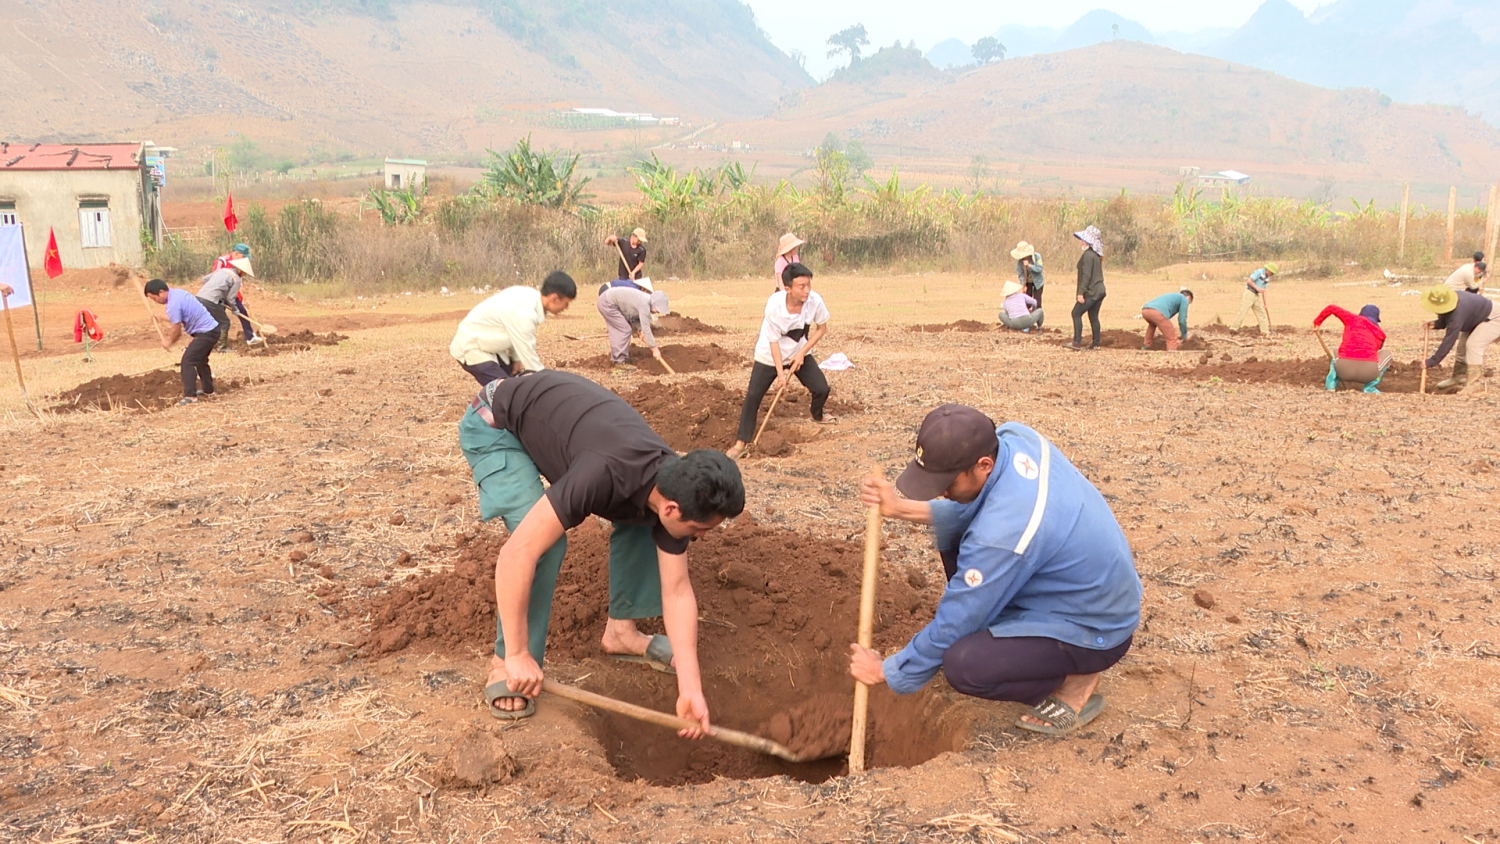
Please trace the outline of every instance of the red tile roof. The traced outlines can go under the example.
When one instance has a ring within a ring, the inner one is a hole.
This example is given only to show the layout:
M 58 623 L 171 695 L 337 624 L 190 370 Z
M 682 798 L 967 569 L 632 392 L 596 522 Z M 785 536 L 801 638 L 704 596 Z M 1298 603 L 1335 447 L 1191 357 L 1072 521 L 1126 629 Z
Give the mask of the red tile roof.
M 11 170 L 82 170 L 137 169 L 140 165 L 137 158 L 141 151 L 141 144 L 38 144 L 0 143 L 0 172 Z

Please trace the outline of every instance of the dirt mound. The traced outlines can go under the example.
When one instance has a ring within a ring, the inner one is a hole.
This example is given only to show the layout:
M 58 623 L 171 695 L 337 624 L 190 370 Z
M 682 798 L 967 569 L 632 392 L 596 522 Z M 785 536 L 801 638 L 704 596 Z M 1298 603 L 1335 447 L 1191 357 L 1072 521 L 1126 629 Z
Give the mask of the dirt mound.
M 653 428 L 674 450 L 685 451 L 701 448 L 726 449 L 735 442 L 738 419 L 743 401 L 743 393 L 726 388 L 721 382 L 694 378 L 680 383 L 645 382 L 634 390 L 620 394 L 626 401 L 646 418 Z
M 700 346 L 689 346 L 673 344 L 662 344 L 660 348 L 662 355 L 677 373 L 691 373 L 730 369 L 748 369 L 749 363 L 743 355 L 725 349 L 715 344 Z M 666 375 L 665 371 L 647 350 L 639 347 L 633 347 L 631 351 L 631 362 L 638 366 L 642 373 L 653 375 Z M 606 353 L 562 364 L 561 369 L 607 371 L 614 365 Z
M 1144 333 L 1119 329 L 1104 329 L 1100 335 L 1100 347 L 1115 349 L 1140 349 L 1144 339 Z M 1211 344 L 1199 334 L 1198 329 L 1190 329 L 1189 339 L 1181 346 L 1182 350 L 1191 351 L 1206 351 L 1211 348 Z M 1064 332 L 1054 340 L 1049 338 L 1049 342 L 1060 344 L 1070 343 L 1072 339 L 1071 334 Z M 1166 350 L 1166 339 L 1158 335 L 1152 345 L 1153 350 Z M 1091 340 L 1091 336 L 1086 326 L 1082 341 L 1086 346 Z
M 761 730 L 794 748 L 820 755 L 839 754 L 848 743 L 850 682 L 845 649 L 856 629 L 862 547 L 854 542 L 769 529 L 746 516 L 696 542 L 690 556 L 700 616 L 700 657 L 707 694 L 717 723 L 738 729 Z M 453 570 L 404 583 L 368 605 L 371 628 L 358 643 L 362 653 L 376 656 L 412 647 L 466 654 L 490 652 L 495 625 L 493 565 L 505 538 L 489 528 L 459 537 Z M 589 686 L 595 691 L 669 712 L 675 705 L 675 685 L 668 677 L 604 658 L 600 645 L 607 613 L 608 530 L 592 519 L 570 533 L 568 551 L 555 592 L 548 644 L 549 661 L 589 661 Z M 818 780 L 839 773 L 843 759 L 796 766 L 711 742 L 687 743 L 664 731 L 601 713 L 595 726 L 618 772 L 664 784 L 708 781 L 715 776 L 754 777 L 784 773 Z M 962 719 L 943 719 L 948 703 L 932 691 L 899 698 L 882 688 L 873 690 L 870 750 L 875 765 L 910 765 L 963 744 Z M 929 620 L 937 595 L 922 596 L 910 584 L 904 571 L 892 566 L 882 572 L 876 618 L 877 647 L 900 645 Z M 649 620 L 641 628 L 660 632 L 659 620 Z
M 237 335 L 229 341 L 231 349 L 261 356 L 272 356 L 286 353 L 306 351 L 319 346 L 335 346 L 349 338 L 345 335 L 336 333 L 320 334 L 305 329 L 300 331 L 283 334 L 267 335 L 266 343 L 253 346 L 246 346 L 243 337 Z
M 653 325 L 653 333 L 664 335 L 710 334 L 725 334 L 728 330 L 722 327 L 707 324 L 695 318 L 681 314 L 674 313 L 660 317 L 658 323 Z
M 155 410 L 174 404 L 182 398 L 182 385 L 178 369 L 159 370 L 134 376 L 118 374 L 94 379 L 55 397 L 57 403 L 48 408 L 54 413 L 78 412 L 91 409 L 110 410 L 121 408 Z M 215 395 L 219 396 L 236 390 L 251 383 L 248 379 L 215 379 Z
M 1265 383 L 1323 389 L 1329 366 L 1326 358 L 1295 360 L 1261 361 L 1253 355 L 1242 361 L 1234 361 L 1230 355 L 1221 355 L 1216 361 L 1209 355 L 1203 355 L 1195 367 L 1183 369 L 1162 369 L 1157 371 L 1166 376 L 1200 380 L 1205 380 L 1216 377 L 1228 383 Z M 1393 363 L 1378 387 L 1382 392 L 1399 393 L 1414 393 L 1418 391 L 1422 366 L 1421 360 L 1408 363 Z M 1429 388 L 1444 376 L 1429 373 Z
M 954 331 L 970 333 L 981 333 L 997 329 L 998 323 L 988 323 L 967 319 L 963 319 L 947 324 L 925 324 L 908 326 L 906 330 L 915 333 L 939 333 L 949 331 Z

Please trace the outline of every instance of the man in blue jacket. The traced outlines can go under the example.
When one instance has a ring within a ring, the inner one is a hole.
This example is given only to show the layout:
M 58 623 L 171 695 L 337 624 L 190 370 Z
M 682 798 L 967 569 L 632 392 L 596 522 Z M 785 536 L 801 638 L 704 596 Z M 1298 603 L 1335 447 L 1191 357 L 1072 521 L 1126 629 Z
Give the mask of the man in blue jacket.
M 878 475 L 867 476 L 860 492 L 866 505 L 878 505 L 883 516 L 932 526 L 949 581 L 932 621 L 896 654 L 883 660 L 875 651 L 851 644 L 851 675 L 865 684 L 886 683 L 895 693 L 915 693 L 941 669 L 950 684 L 962 693 L 996 701 L 1018 701 L 1034 707 L 1016 723 L 1021 728 L 1059 736 L 1092 721 L 1104 709 L 1104 696 L 1095 693 L 1102 673 L 1127 653 L 1140 618 L 1142 589 L 1126 538 L 1100 492 L 1038 432 L 1014 422 L 999 427 L 975 408 L 947 403 L 926 416 L 918 435 L 915 457 L 893 486 Z

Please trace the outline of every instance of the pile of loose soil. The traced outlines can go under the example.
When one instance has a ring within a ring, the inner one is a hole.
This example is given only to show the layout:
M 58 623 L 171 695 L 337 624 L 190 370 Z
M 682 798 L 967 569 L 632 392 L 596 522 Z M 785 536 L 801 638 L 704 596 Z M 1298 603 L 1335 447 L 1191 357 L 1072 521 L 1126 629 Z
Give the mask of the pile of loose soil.
M 645 382 L 635 389 L 621 394 L 624 399 L 643 416 L 656 432 L 673 448 L 679 451 L 688 451 L 700 448 L 726 449 L 735 442 L 738 418 L 743 401 L 743 393 L 726 388 L 721 382 L 695 378 L 679 383 Z
M 76 412 L 94 409 L 111 410 L 120 408 L 154 410 L 174 404 L 182 398 L 182 385 L 178 369 L 159 370 L 134 376 L 119 374 L 94 379 L 55 397 L 56 403 L 48 409 L 59 413 Z M 222 395 L 241 388 L 250 383 L 249 379 L 215 379 L 215 396 Z
M 689 554 L 701 621 L 699 652 L 706 692 L 716 724 L 765 734 L 796 750 L 820 756 L 843 753 L 849 737 L 847 647 L 856 630 L 862 546 L 848 540 L 810 537 L 764 527 L 747 515 L 697 541 Z M 500 532 L 486 528 L 459 536 L 453 570 L 406 582 L 368 604 L 371 629 L 357 642 L 362 654 L 373 656 L 414 648 L 466 654 L 489 653 L 495 625 L 493 566 L 504 540 Z M 568 550 L 555 593 L 548 644 L 548 661 L 587 662 L 590 689 L 664 711 L 674 710 L 676 691 L 673 679 L 636 665 L 605 659 L 600 644 L 607 615 L 608 530 L 592 519 L 570 532 Z M 589 713 L 613 764 L 621 774 L 664 785 L 707 781 L 716 776 L 743 778 L 784 774 L 819 780 L 838 774 L 845 760 L 795 765 L 712 742 L 686 743 L 668 732 L 616 716 Z M 964 717 L 944 717 L 952 705 L 937 691 L 899 697 L 879 687 L 873 691 L 869 750 L 875 766 L 912 765 L 963 745 L 967 731 Z M 902 644 L 929 620 L 937 595 L 924 596 L 912 585 L 926 580 L 889 567 L 881 573 L 875 623 L 877 648 Z M 660 631 L 659 620 L 642 621 L 642 629 Z
M 1253 339 L 1259 339 L 1263 337 L 1260 332 L 1258 326 L 1252 321 L 1236 330 L 1222 323 L 1214 323 L 1202 326 L 1191 327 L 1192 332 L 1201 332 L 1207 335 Z M 1290 335 L 1302 333 L 1310 333 L 1310 330 L 1286 325 L 1271 324 L 1272 335 Z
M 1115 349 L 1140 349 L 1144 338 L 1144 333 L 1117 329 L 1103 329 L 1100 336 L 1100 347 Z M 1198 329 L 1190 329 L 1189 339 L 1180 347 L 1186 351 L 1205 351 L 1211 348 L 1210 343 L 1198 334 Z M 1166 350 L 1165 338 L 1158 334 L 1152 345 L 1152 350 Z M 1062 344 L 1071 342 L 1071 335 L 1064 333 L 1051 342 Z M 1091 341 L 1091 335 L 1086 326 L 1083 341 L 1086 346 Z
M 1209 355 L 1203 355 L 1195 367 L 1183 369 L 1165 369 L 1155 370 L 1166 376 L 1200 380 L 1216 377 L 1228 383 L 1263 383 L 1306 387 L 1323 391 L 1329 365 L 1326 358 L 1296 360 L 1262 361 L 1252 355 L 1242 361 L 1235 361 L 1226 354 L 1214 359 Z M 1406 363 L 1393 363 L 1378 387 L 1382 392 L 1399 393 L 1416 393 L 1419 388 L 1422 361 Z M 1429 372 L 1429 388 L 1444 376 Z
M 246 347 L 243 337 L 236 335 L 230 342 L 230 349 L 263 356 L 273 356 L 279 354 L 306 351 L 319 346 L 335 346 L 349 338 L 345 335 L 332 332 L 320 335 L 310 330 L 305 330 L 284 334 L 267 335 L 267 343 Z
M 654 334 L 669 335 L 708 334 L 724 334 L 728 331 L 723 327 L 707 324 L 695 318 L 681 314 L 674 313 L 660 317 L 658 322 L 652 328 Z
M 998 323 L 988 323 L 967 319 L 963 319 L 947 324 L 932 324 L 912 325 L 907 327 L 907 331 L 915 333 L 939 333 L 949 331 L 954 331 L 970 333 L 979 333 L 992 331 L 997 329 Z
M 743 368 L 748 371 L 749 363 L 743 355 L 727 350 L 716 344 L 697 346 L 663 344 L 659 347 L 663 356 L 678 374 Z M 613 365 L 608 354 L 606 353 L 562 364 L 560 368 L 574 370 L 608 371 Z M 666 375 L 665 371 L 648 351 L 640 347 L 632 347 L 631 362 L 638 366 L 643 374 Z

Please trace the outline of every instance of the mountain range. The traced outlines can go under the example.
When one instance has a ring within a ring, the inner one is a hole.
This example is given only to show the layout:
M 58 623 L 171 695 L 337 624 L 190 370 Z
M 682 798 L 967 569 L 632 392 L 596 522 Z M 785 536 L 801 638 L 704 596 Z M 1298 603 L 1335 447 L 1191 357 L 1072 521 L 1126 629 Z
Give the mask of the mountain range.
M 1266 0 L 1245 24 L 1236 29 L 1154 33 L 1136 22 L 1104 9 L 1090 11 L 1069 27 L 1058 29 L 1006 25 L 992 33 L 1006 48 L 1007 58 L 1057 52 L 1116 39 L 1138 41 L 1263 68 L 1303 82 L 1334 89 L 1357 87 L 1374 88 L 1401 102 L 1459 105 L 1500 126 L 1500 17 L 1495 0 L 1337 0 L 1307 16 L 1286 0 Z M 955 38 L 936 44 L 926 55 L 939 69 L 973 64 L 967 45 Z

